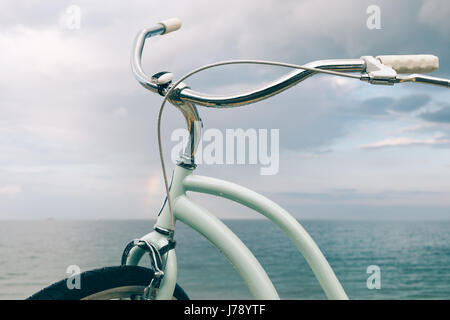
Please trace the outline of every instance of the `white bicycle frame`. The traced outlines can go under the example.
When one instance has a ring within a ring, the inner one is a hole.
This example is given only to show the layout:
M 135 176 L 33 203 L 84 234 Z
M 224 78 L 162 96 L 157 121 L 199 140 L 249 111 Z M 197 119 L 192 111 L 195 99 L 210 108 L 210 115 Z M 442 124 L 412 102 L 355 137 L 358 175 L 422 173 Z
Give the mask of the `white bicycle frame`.
M 296 219 L 274 202 L 251 190 L 230 182 L 209 177 L 194 175 L 193 170 L 177 165 L 173 174 L 170 192 L 175 217 L 201 234 L 223 253 L 246 283 L 251 293 L 255 299 L 279 299 L 277 292 L 263 268 L 251 252 L 233 232 L 222 222 L 206 209 L 197 204 L 187 195 L 187 191 L 214 195 L 237 202 L 262 214 L 281 228 L 296 246 L 309 264 L 328 298 L 333 299 L 347 299 L 345 292 L 327 261 L 314 241 Z M 157 295 L 157 299 L 170 299 L 175 288 L 177 271 L 175 250 L 170 250 L 164 258 L 166 267 L 164 271 L 165 275 Z M 169 234 L 162 234 L 171 228 L 171 221 L 168 206 L 164 205 L 156 223 L 157 230 L 141 238 L 160 248 L 167 244 Z M 137 265 L 145 251 L 136 246 L 130 253 L 127 264 Z
M 188 192 L 196 192 L 213 195 L 239 203 L 263 215 L 278 226 L 295 245 L 304 257 L 314 273 L 326 295 L 330 299 L 349 299 L 326 259 L 314 241 L 297 220 L 277 204 L 265 197 L 249 189 L 227 181 L 193 174 L 195 169 L 194 158 L 201 131 L 201 122 L 195 104 L 218 108 L 238 106 L 255 102 L 272 96 L 292 86 L 318 72 L 334 73 L 341 75 L 345 72 L 362 72 L 360 79 L 373 84 L 392 85 L 396 83 L 411 81 L 432 84 L 449 88 L 450 80 L 416 74 L 400 77 L 394 68 L 383 64 L 380 60 L 396 57 L 395 62 L 401 70 L 407 62 L 416 61 L 416 65 L 407 71 L 428 72 L 437 67 L 436 57 L 429 55 L 421 56 L 386 56 L 374 58 L 367 56 L 356 59 L 346 59 L 317 61 L 306 64 L 302 70 L 296 70 L 260 89 L 233 96 L 210 96 L 193 91 L 181 82 L 175 88 L 171 87 L 171 74 L 163 71 L 149 78 L 144 72 L 141 65 L 141 59 L 145 39 L 155 35 L 164 34 L 178 29 L 181 24 L 177 19 L 169 19 L 153 27 L 142 30 L 136 38 L 132 60 L 132 69 L 138 81 L 146 88 L 163 96 L 170 93 L 169 101 L 182 112 L 185 117 L 190 135 L 190 140 L 173 173 L 169 192 L 173 211 L 174 220 L 179 220 L 198 232 L 211 242 L 230 262 L 246 283 L 254 299 L 279 299 L 278 294 L 266 273 L 254 255 L 230 229 L 209 211 L 196 203 L 189 197 Z M 166 198 L 155 225 L 155 230 L 141 238 L 159 249 L 168 245 L 173 234 L 172 219 Z M 171 299 L 175 288 L 177 276 L 177 266 L 175 250 L 171 249 L 163 255 L 164 275 L 155 299 Z M 136 266 L 146 251 L 136 245 L 129 253 L 125 264 Z

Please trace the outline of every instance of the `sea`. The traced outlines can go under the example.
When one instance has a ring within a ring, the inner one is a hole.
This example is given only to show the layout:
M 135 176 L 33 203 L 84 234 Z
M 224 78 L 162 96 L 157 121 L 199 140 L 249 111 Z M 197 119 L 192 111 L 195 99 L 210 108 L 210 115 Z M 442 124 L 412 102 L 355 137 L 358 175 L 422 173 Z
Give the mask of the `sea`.
M 317 243 L 332 267 L 350 299 L 367 300 L 420 299 L 450 299 L 450 221 L 345 221 L 307 220 L 300 222 Z M 68 276 L 68 268 L 74 265 L 85 271 L 106 266 L 119 265 L 123 249 L 129 241 L 152 231 L 154 220 L 99 220 L 91 221 L 47 220 L 31 221 L 0 221 L 0 299 L 24 299 L 43 288 Z M 238 235 L 261 263 L 275 286 L 281 299 L 327 299 L 304 258 L 280 229 L 266 220 L 224 220 L 225 224 Z M 253 299 L 244 282 L 224 256 L 212 245 L 195 231 L 178 222 L 176 228 L 175 238 L 177 242 L 178 282 L 192 299 Z M 144 259 L 142 265 L 149 261 Z

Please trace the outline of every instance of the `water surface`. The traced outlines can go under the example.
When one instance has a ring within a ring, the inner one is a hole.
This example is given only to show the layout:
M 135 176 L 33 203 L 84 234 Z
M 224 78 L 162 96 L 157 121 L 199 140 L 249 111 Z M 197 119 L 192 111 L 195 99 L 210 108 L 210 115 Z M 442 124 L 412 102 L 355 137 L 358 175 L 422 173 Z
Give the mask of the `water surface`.
M 322 250 L 351 299 L 450 299 L 450 222 L 396 221 L 303 221 L 303 225 Z M 69 265 L 79 265 L 82 271 L 105 266 L 119 264 L 123 248 L 132 239 L 151 231 L 154 221 L 65 221 L 52 220 L 48 221 L 0 221 L 0 299 L 23 299 L 44 287 L 67 276 L 66 270 Z M 264 220 L 227 220 L 226 224 L 239 236 L 260 261 L 283 299 L 322 299 L 326 298 L 308 265 L 285 235 L 275 226 Z M 251 299 L 251 295 L 240 277 L 229 263 L 213 246 L 194 231 L 178 222 L 176 231 L 179 283 L 193 299 Z M 366 281 L 369 276 L 366 271 L 371 264 L 381 267 L 381 289 L 368 290 Z

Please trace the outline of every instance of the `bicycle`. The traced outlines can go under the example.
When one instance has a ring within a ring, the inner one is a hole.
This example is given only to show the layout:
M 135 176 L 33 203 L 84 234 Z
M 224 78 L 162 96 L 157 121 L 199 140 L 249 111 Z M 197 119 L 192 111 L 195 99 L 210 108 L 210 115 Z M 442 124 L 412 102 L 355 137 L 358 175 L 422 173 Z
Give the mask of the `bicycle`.
M 200 233 L 222 252 L 241 276 L 255 299 L 279 299 L 278 294 L 266 273 L 252 253 L 228 227 L 206 209 L 200 206 L 190 199 L 186 192 L 196 192 L 217 196 L 239 203 L 260 213 L 277 225 L 287 235 L 307 261 L 328 299 L 348 299 L 344 290 L 320 249 L 299 222 L 273 201 L 249 189 L 227 181 L 193 174 L 196 167 L 195 156 L 202 130 L 202 124 L 196 106 L 219 108 L 234 107 L 249 104 L 271 97 L 318 73 L 323 73 L 357 79 L 376 85 L 392 85 L 405 82 L 425 83 L 450 88 L 450 80 L 419 74 L 435 71 L 439 65 L 438 57 L 431 55 L 413 55 L 365 56 L 358 59 L 340 59 L 315 61 L 301 66 L 292 64 L 267 61 L 249 60 L 224 61 L 199 68 L 189 73 L 175 83 L 171 72 L 159 72 L 150 77 L 142 70 L 141 59 L 146 39 L 158 35 L 162 35 L 178 30 L 182 23 L 176 18 L 163 21 L 152 27 L 144 29 L 136 36 L 131 60 L 132 70 L 136 78 L 143 87 L 164 97 L 158 119 L 158 141 L 166 192 L 166 197 L 161 208 L 153 231 L 144 236 L 129 243 L 123 252 L 121 265 L 94 270 L 81 273 L 81 289 L 77 290 L 68 288 L 64 279 L 32 295 L 29 299 L 171 299 L 189 299 L 188 294 L 176 283 L 177 271 L 174 234 L 175 222 L 179 220 Z M 237 95 L 225 96 L 211 96 L 191 90 L 183 81 L 194 74 L 212 67 L 240 63 L 274 65 L 297 69 L 271 83 L 256 90 Z M 162 153 L 160 129 L 162 110 L 167 100 L 181 111 L 186 120 L 189 136 L 189 140 L 173 171 L 170 185 L 167 179 Z M 137 264 L 147 252 L 150 257 L 150 268 L 141 267 Z

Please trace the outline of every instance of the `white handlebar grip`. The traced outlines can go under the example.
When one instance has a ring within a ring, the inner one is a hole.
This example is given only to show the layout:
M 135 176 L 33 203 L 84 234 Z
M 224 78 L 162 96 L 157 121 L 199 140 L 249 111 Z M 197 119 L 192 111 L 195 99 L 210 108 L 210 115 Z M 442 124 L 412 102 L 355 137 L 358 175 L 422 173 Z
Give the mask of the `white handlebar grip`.
M 385 55 L 375 57 L 383 64 L 391 67 L 398 73 L 427 73 L 435 71 L 439 66 L 439 59 L 437 56 L 426 54 L 420 55 Z
M 176 30 L 180 29 L 180 28 L 182 24 L 180 19 L 176 18 L 172 18 L 170 19 L 164 20 L 158 23 L 163 25 L 165 29 L 165 32 L 162 34 L 166 34 Z

